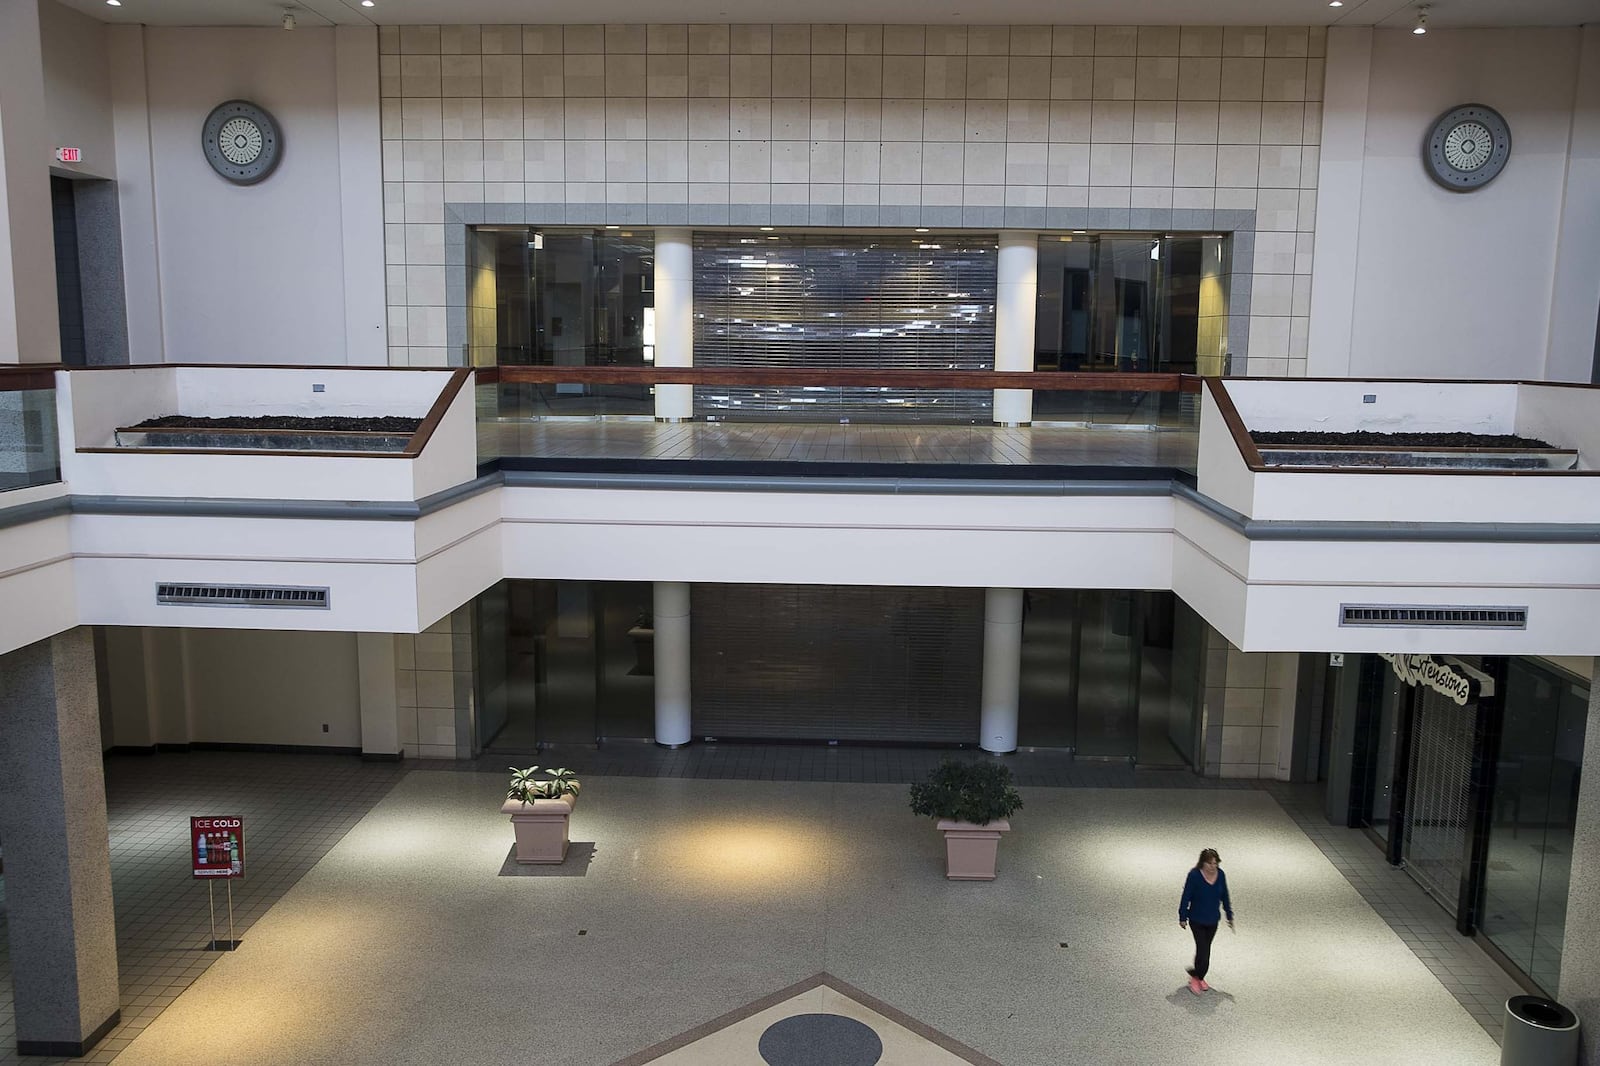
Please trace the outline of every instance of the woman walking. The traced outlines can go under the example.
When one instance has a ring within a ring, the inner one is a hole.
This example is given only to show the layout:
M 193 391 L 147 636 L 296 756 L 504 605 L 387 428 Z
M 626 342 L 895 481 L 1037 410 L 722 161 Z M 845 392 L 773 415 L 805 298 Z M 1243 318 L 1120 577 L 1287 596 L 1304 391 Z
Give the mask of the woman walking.
M 1190 991 L 1198 995 L 1210 989 L 1205 980 L 1209 967 L 1211 948 L 1221 917 L 1225 912 L 1229 928 L 1233 928 L 1234 918 L 1225 875 L 1220 868 L 1220 856 L 1216 850 L 1208 848 L 1201 852 L 1196 866 L 1188 873 L 1179 906 L 1179 928 L 1191 928 L 1196 946 L 1194 965 L 1188 969 Z

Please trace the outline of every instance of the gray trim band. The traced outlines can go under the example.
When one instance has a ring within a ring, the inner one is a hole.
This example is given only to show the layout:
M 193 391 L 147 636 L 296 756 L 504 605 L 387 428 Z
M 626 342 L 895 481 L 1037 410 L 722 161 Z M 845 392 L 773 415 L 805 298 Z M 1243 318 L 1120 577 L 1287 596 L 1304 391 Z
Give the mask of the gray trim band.
M 63 495 L 6 508 L 0 508 L 0 528 L 6 528 L 69 513 L 73 510 L 72 496 Z
M 502 471 L 505 487 L 574 488 L 639 490 L 904 495 L 997 496 L 1169 496 L 1170 481 L 1158 479 L 1092 480 L 1023 480 L 851 477 L 822 477 L 612 474 L 590 474 L 529 471 Z
M 66 496 L 0 509 L 0 529 L 70 513 L 77 514 L 380 521 L 413 521 L 496 487 L 665 491 L 772 492 L 807 494 L 1074 497 L 1174 497 L 1194 505 L 1252 542 L 1291 541 L 1600 544 L 1600 523 L 1377 523 L 1322 521 L 1296 522 L 1251 519 L 1181 482 L 1165 480 L 1025 480 L 610 474 L 507 471 L 487 474 L 413 502 L 208 499 L 98 496 Z

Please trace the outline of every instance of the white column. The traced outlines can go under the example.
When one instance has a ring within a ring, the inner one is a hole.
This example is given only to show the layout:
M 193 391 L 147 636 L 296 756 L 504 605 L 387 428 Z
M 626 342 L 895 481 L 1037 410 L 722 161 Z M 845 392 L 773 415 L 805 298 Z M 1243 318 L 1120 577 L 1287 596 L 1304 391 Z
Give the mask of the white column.
M 116 188 L 121 226 L 122 273 L 127 314 L 129 361 L 135 364 L 156 364 L 164 361 L 164 324 L 155 204 L 153 159 L 148 102 L 144 27 L 139 25 L 105 26 L 111 84 L 112 114 L 117 170 Z
M 371 252 L 383 247 L 385 234 L 382 213 L 382 149 L 379 110 L 379 65 L 376 26 L 336 26 L 335 31 L 337 114 L 341 225 L 344 255 L 345 362 L 354 365 L 386 366 L 388 360 L 385 270 L 382 256 Z
M 693 261 L 692 230 L 667 228 L 655 230 L 655 305 L 656 337 L 655 364 L 659 367 L 693 367 Z M 693 417 L 693 387 L 688 385 L 669 384 L 656 386 L 655 413 L 656 419 L 677 421 Z
M 54 363 L 60 358 L 49 170 L 53 158 L 46 119 L 38 0 L 6 0 L 0 4 L 0 363 Z
M 1001 232 L 999 241 L 995 335 L 995 370 L 1000 371 L 1032 371 L 1034 367 L 1038 277 L 1038 239 L 1035 233 Z M 1032 391 L 1022 389 L 995 389 L 993 403 L 993 420 L 1000 425 L 1023 425 L 1032 421 Z
M 689 743 L 691 735 L 690 681 L 690 584 L 682 582 L 655 582 L 653 608 L 654 632 L 653 646 L 655 686 L 655 742 L 667 747 L 679 747 Z
M 1023 590 L 1008 588 L 991 588 L 986 590 L 984 645 L 980 731 L 980 748 L 993 753 L 1013 752 L 1017 746 L 1023 619 Z

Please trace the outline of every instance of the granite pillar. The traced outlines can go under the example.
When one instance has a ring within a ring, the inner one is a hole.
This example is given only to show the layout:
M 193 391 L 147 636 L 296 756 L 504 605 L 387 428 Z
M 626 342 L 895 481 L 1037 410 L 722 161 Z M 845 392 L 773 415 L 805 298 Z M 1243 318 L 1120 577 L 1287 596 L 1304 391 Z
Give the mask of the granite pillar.
M 95 661 L 91 630 L 80 627 L 0 657 L 0 839 L 4 840 L 6 895 L 18 1050 L 25 1054 L 80 1056 L 119 1021 L 119 987 Z
M 1558 999 L 1578 1014 L 1581 1023 L 1582 1039 L 1579 1061 L 1586 1066 L 1600 1066 L 1600 684 L 1591 684 L 1580 790 L 1576 814 Z

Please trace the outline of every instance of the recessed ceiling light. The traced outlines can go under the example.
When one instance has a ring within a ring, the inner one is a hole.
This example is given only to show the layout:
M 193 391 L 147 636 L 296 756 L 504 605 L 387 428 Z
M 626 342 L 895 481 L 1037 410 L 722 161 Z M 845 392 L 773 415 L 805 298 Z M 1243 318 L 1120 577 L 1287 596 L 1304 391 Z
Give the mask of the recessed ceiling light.
M 616 230 L 620 229 L 620 225 L 607 225 L 604 227 L 608 230 Z
M 361 0 L 361 6 L 369 8 L 375 7 L 375 0 Z
M 929 228 L 923 228 L 919 227 L 914 230 L 914 232 L 919 233 L 925 233 L 929 232 Z
M 1334 8 L 1343 7 L 1343 0 L 1330 0 L 1328 7 L 1329 6 Z
M 108 6 L 118 7 L 122 6 L 121 4 L 121 0 L 105 0 Z
M 1084 234 L 1088 231 L 1084 230 L 1073 230 L 1072 232 L 1075 234 Z
M 759 228 L 763 232 L 772 232 L 775 228 L 771 226 L 764 226 Z

